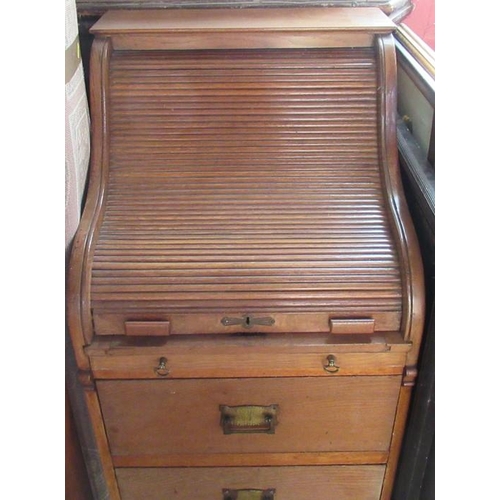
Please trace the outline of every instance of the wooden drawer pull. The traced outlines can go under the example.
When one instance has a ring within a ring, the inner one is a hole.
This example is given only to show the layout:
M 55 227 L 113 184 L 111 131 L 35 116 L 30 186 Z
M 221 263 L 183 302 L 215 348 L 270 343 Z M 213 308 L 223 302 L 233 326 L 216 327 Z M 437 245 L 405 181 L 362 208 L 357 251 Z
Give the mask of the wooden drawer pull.
M 331 318 L 329 321 L 330 325 L 330 334 L 373 334 L 375 330 L 375 322 L 372 318 L 349 319 L 335 319 Z
M 128 336 L 168 336 L 170 333 L 170 321 L 125 321 L 125 334 Z
M 232 406 L 220 405 L 221 418 L 220 423 L 225 434 L 246 433 L 263 433 L 274 434 L 277 423 L 277 414 L 279 407 L 277 404 L 267 406 L 246 405 L 240 406 Z
M 275 489 L 267 489 L 263 490 L 255 489 L 242 489 L 238 490 L 228 489 L 223 489 L 223 500 L 275 500 Z

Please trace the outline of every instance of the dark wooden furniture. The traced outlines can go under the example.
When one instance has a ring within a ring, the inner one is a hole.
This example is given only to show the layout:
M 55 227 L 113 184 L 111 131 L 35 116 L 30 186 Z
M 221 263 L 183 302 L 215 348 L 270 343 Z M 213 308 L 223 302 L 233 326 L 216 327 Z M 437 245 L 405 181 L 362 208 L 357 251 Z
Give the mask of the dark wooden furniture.
M 91 500 L 92 497 L 89 480 L 82 452 L 81 445 L 75 425 L 74 417 L 71 410 L 70 399 L 66 390 L 65 399 L 65 498 L 77 500 Z
M 92 160 L 89 193 L 71 258 L 68 295 L 69 328 L 109 496 L 113 499 L 270 498 L 297 500 L 316 497 L 356 500 L 389 499 L 416 369 L 423 319 L 423 280 L 421 259 L 401 188 L 396 147 L 394 24 L 378 9 L 299 9 L 109 12 L 95 25 L 91 64 Z
M 316 6 L 325 7 L 339 7 L 360 8 L 375 7 L 380 9 L 396 23 L 409 14 L 413 9 L 413 2 L 409 0 L 359 0 L 355 2 L 348 0 L 230 0 L 76 0 L 78 11 L 85 16 L 95 15 L 99 16 L 109 10 L 115 9 L 140 10 L 146 9 L 213 8 L 269 8 L 312 7 Z

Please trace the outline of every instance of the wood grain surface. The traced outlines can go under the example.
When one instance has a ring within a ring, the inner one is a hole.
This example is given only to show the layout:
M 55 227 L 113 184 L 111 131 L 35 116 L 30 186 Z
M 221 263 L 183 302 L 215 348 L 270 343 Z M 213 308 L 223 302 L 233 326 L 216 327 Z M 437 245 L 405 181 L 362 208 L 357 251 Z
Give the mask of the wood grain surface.
M 405 353 L 380 353 L 334 354 L 338 371 L 334 374 L 327 372 L 324 368 L 327 364 L 327 358 L 335 350 L 325 350 L 312 354 L 295 354 L 279 353 L 271 355 L 265 353 L 245 352 L 234 355 L 219 353 L 208 356 L 197 353 L 175 353 L 164 356 L 157 354 L 128 356 L 97 356 L 92 358 L 91 365 L 95 377 L 101 379 L 125 378 L 146 379 L 155 379 L 162 378 L 156 371 L 160 358 L 167 357 L 168 379 L 187 378 L 220 378 L 243 377 L 261 378 L 302 376 L 315 377 L 340 377 L 370 375 L 401 375 L 406 357 Z
M 141 456 L 181 453 L 186 455 L 193 454 L 354 451 L 388 451 L 401 380 L 398 376 L 313 378 L 237 379 L 122 381 L 105 380 L 96 381 L 112 456 Z M 266 405 L 279 404 L 278 422 L 275 434 L 224 434 L 220 425 L 220 405 Z
M 186 9 L 168 10 L 164 9 L 116 10 L 103 15 L 90 31 L 96 35 L 107 35 L 147 33 L 148 34 L 180 32 L 215 32 L 222 33 L 230 31 L 240 34 L 255 31 L 266 31 L 275 34 L 279 32 L 322 30 L 335 33 L 349 31 L 383 34 L 391 32 L 395 29 L 394 23 L 379 9 L 375 7 L 353 8 L 335 8 L 313 7 L 296 9 L 253 9 L 242 12 L 236 9 L 214 9 L 206 10 Z
M 93 49 L 94 127 L 93 166 L 88 201 L 70 272 L 69 315 L 72 335 L 78 343 L 90 343 L 94 335 L 125 335 L 127 322 L 170 322 L 170 334 L 202 334 L 247 332 L 244 326 L 222 324 L 223 318 L 236 319 L 258 316 L 271 321 L 252 332 L 327 332 L 330 324 L 373 321 L 375 332 L 400 331 L 418 347 L 423 298 L 420 292 L 418 257 L 398 175 L 393 136 L 395 61 L 390 36 L 370 47 L 276 50 L 191 50 L 133 51 L 116 51 L 114 30 L 122 24 L 124 36 L 132 38 L 138 34 L 126 32 L 128 14 L 113 11 L 107 19 L 113 44 L 106 38 L 97 39 Z M 244 16 L 213 11 L 207 22 L 183 15 L 148 35 L 157 38 L 176 32 L 175 23 L 233 38 L 221 28 L 225 23 L 236 27 Z M 249 28 L 267 25 L 265 39 L 273 39 L 279 26 L 293 25 L 298 12 L 254 12 Z M 141 14 L 135 24 L 165 23 L 150 14 Z M 370 10 L 354 9 L 377 27 L 379 11 L 371 22 Z M 331 32 L 348 25 L 341 15 L 331 26 Z M 305 32 L 317 28 L 318 19 L 300 27 Z M 366 333 L 348 329 L 334 333 Z
M 398 340 L 397 334 L 364 338 L 359 335 L 333 335 L 293 334 L 283 335 L 270 335 L 238 336 L 185 336 L 169 337 L 167 341 L 157 343 L 155 338 L 136 337 L 124 340 L 100 340 L 86 350 L 90 358 L 94 379 L 152 379 L 165 378 L 156 372 L 160 358 L 167 358 L 168 379 L 185 378 L 285 377 L 301 376 L 316 377 L 338 377 L 358 375 L 402 375 L 406 357 L 411 345 Z M 325 371 L 328 355 L 333 355 L 338 371 L 332 373 Z
M 158 498 L 158 491 L 180 498 L 221 498 L 223 489 L 277 488 L 279 498 L 339 497 L 349 500 L 389 500 L 412 388 L 401 388 L 403 374 L 414 374 L 422 328 L 423 302 L 421 262 L 398 171 L 395 129 L 396 97 L 396 63 L 390 23 L 378 9 L 261 10 L 247 15 L 236 11 L 109 12 L 94 28 L 91 80 L 93 143 L 89 193 L 69 268 L 68 307 L 69 327 L 82 377 L 87 383 L 86 400 L 111 498 L 123 500 Z M 255 407 L 275 405 L 278 410 L 272 433 L 224 434 L 220 407 L 247 405 L 245 429 L 265 428 L 265 418 L 254 418 Z
M 397 253 L 391 233 L 381 184 L 377 127 L 377 73 L 373 49 L 303 51 L 201 51 L 135 53 L 115 52 L 111 60 L 109 100 L 110 168 L 105 211 L 93 258 L 91 301 L 98 334 L 124 334 L 124 312 L 127 320 L 169 319 L 172 333 L 232 333 L 244 329 L 220 325 L 223 315 L 287 313 L 269 331 L 328 331 L 331 316 L 375 318 L 375 330 L 398 330 L 401 320 L 401 278 Z
M 104 14 L 90 31 L 96 35 L 113 37 L 113 47 L 117 50 L 126 50 L 219 49 L 241 49 L 302 48 L 372 46 L 375 34 L 386 34 L 395 29 L 395 24 L 377 8 L 337 8 L 333 9 L 313 7 L 297 9 L 251 9 L 243 12 L 234 9 L 138 10 L 117 10 Z
M 211 468 L 173 469 L 117 469 L 117 475 L 123 500 L 158 500 L 160 491 L 163 498 L 175 498 L 180 500 L 207 499 L 222 500 L 222 490 L 227 488 L 236 489 L 252 488 L 259 489 L 276 488 L 276 499 L 291 500 L 310 500 L 314 498 L 349 500 L 378 500 L 384 471 L 384 466 L 321 466 L 319 467 L 276 467 L 222 468 L 215 470 Z

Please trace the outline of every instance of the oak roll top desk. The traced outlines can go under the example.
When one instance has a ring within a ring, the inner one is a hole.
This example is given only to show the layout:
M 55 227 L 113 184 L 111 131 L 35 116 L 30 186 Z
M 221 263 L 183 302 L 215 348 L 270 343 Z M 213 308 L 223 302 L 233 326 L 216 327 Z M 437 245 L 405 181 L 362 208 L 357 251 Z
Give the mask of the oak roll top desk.
M 295 9 L 241 9 L 109 11 L 94 25 L 90 72 L 92 151 L 89 191 L 70 261 L 68 296 L 68 324 L 106 484 L 106 496 L 113 500 L 242 500 L 249 499 L 304 500 L 318 497 L 339 500 L 389 500 L 391 492 L 421 340 L 424 302 L 420 254 L 399 177 L 396 137 L 396 63 L 391 21 L 377 8 L 303 8 Z

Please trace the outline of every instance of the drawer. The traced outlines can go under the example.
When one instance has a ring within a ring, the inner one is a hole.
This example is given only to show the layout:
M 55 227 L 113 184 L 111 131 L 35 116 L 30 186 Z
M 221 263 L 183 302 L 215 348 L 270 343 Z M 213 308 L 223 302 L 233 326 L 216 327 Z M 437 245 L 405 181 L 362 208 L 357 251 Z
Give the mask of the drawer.
M 379 500 L 385 466 L 332 466 L 306 467 L 238 467 L 216 468 L 147 468 L 143 469 L 131 468 L 117 469 L 116 474 L 123 500 L 227 500 L 246 500 L 262 498 L 280 500 L 309 500 L 313 499 L 336 500 Z M 267 497 L 255 492 L 253 497 L 248 490 L 261 490 L 267 493 Z
M 127 464 L 147 465 L 147 458 L 157 457 L 155 464 L 167 464 L 175 455 L 190 454 L 236 454 L 251 453 L 260 456 L 264 453 L 345 452 L 388 451 L 401 379 L 395 376 L 370 377 L 249 379 L 159 380 L 97 380 L 97 387 L 112 455 L 116 459 L 127 456 L 132 458 Z
M 92 371 L 97 379 L 114 379 L 127 378 L 131 379 L 194 378 L 275 377 L 309 376 L 318 377 L 369 375 L 402 375 L 407 352 L 397 350 L 382 352 L 339 352 L 334 348 L 324 347 L 313 352 L 277 352 L 271 353 L 248 349 L 234 349 L 230 353 L 214 349 L 208 352 L 209 346 L 203 348 L 204 355 L 200 356 L 199 351 L 175 350 L 171 348 L 157 349 L 155 353 L 116 353 L 101 355 L 93 355 L 91 359 Z M 333 355 L 336 371 L 327 371 L 328 360 Z M 163 370 L 159 370 L 162 358 L 166 366 Z

